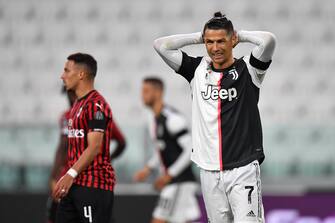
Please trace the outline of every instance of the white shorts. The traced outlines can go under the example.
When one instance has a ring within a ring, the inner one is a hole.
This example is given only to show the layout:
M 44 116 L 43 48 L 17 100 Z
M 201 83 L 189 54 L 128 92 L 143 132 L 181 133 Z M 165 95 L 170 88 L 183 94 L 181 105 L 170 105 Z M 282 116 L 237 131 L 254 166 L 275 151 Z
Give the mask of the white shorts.
M 201 169 L 200 172 L 201 186 L 206 208 L 209 223 L 227 223 L 232 222 L 237 223 L 260 222 L 264 222 L 264 215 L 261 192 L 260 169 L 258 161 L 255 161 L 247 165 L 230 170 L 220 171 L 209 171 Z
M 182 183 L 175 183 L 164 187 L 161 192 L 159 200 L 155 209 L 153 213 L 153 217 L 157 219 L 164 220 L 173 223 L 184 223 L 188 221 L 197 220 L 200 216 L 200 211 L 196 195 L 198 185 L 193 182 L 184 182 Z

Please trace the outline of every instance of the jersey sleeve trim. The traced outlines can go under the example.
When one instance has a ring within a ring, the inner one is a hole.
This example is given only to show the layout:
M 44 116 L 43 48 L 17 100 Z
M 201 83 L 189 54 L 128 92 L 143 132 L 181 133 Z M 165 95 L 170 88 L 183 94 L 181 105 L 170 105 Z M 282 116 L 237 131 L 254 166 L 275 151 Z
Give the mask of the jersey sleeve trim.
M 272 62 L 272 60 L 268 61 L 269 62 L 264 62 L 256 58 L 251 54 L 253 53 L 251 53 L 249 61 L 250 65 L 257 69 L 263 70 L 267 70 Z

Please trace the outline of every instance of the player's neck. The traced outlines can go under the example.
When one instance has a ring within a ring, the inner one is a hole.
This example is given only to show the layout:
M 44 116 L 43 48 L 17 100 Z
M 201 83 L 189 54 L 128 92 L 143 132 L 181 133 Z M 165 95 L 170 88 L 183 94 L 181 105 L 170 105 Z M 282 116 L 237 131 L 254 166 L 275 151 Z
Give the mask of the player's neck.
M 222 70 L 229 67 L 234 63 L 235 60 L 232 56 L 230 59 L 221 64 L 213 62 L 212 63 L 214 68 L 218 70 Z
M 83 97 L 93 90 L 94 90 L 94 86 L 93 83 L 91 84 L 84 85 L 80 87 L 78 87 L 75 91 L 75 93 L 78 99 L 82 98 Z
M 162 110 L 164 105 L 163 106 L 163 101 L 157 101 L 152 107 L 152 109 L 154 113 L 155 117 L 159 116 L 159 114 L 160 114 Z

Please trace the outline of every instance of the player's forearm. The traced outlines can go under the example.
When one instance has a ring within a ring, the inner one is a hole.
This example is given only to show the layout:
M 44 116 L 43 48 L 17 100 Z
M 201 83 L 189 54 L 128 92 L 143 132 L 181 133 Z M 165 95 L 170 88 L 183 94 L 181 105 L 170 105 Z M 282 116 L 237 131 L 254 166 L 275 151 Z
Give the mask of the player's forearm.
M 178 159 L 168 168 L 168 174 L 173 177 L 177 176 L 178 175 L 184 171 L 186 167 L 188 167 L 191 163 L 190 157 L 192 148 L 191 147 L 191 139 L 190 135 L 183 135 L 185 136 L 181 136 L 178 140 L 179 145 L 183 148 L 183 152 L 179 155 Z
M 199 44 L 203 42 L 202 40 L 202 36 L 200 32 L 196 33 L 186 34 L 173 35 L 159 38 L 154 41 L 154 47 L 157 52 L 162 58 L 170 67 L 176 71 L 180 68 L 182 61 L 182 53 L 179 49 L 185 46 L 195 44 Z
M 101 145 L 97 145 L 99 144 L 96 145 L 87 147 L 81 155 L 77 161 L 72 167 L 72 169 L 73 169 L 79 174 L 91 164 L 96 156 L 99 154 Z
M 112 153 L 110 157 L 112 158 L 110 159 L 114 159 L 120 156 L 123 152 L 125 150 L 126 144 L 125 142 L 119 142 L 116 148 L 113 153 Z
M 252 51 L 252 55 L 256 58 L 263 62 L 267 62 L 271 60 L 275 49 L 276 42 L 276 38 L 274 34 L 269 32 L 261 31 L 248 31 L 240 30 L 242 31 L 238 31 L 238 38 L 239 42 L 249 42 L 256 45 L 256 46 Z

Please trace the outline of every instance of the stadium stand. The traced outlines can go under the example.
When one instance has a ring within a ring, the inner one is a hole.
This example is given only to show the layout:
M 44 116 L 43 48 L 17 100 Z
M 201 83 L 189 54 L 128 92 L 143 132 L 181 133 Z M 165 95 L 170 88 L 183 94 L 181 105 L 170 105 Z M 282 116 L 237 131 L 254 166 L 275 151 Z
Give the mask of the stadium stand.
M 200 31 L 204 23 L 216 9 L 225 11 L 234 23 L 237 29 L 268 29 L 277 35 L 278 43 L 272 65 L 261 92 L 260 108 L 264 127 L 264 139 L 267 158 L 262 170 L 265 178 L 300 177 L 335 177 L 335 103 L 334 99 L 335 79 L 333 73 L 335 61 L 334 53 L 335 33 L 333 26 L 335 11 L 331 0 L 323 0 L 322 4 L 316 0 L 249 1 L 245 0 L 229 1 L 192 1 L 192 5 L 178 0 L 144 0 L 140 1 L 122 0 L 78 1 L 26 0 L 0 0 L 0 65 L 2 72 L 0 76 L 0 138 L 1 142 L 0 157 L 0 188 L 7 188 L 16 185 L 22 173 L 20 169 L 22 165 L 27 167 L 25 174 L 27 188 L 46 189 L 47 167 L 51 163 L 58 137 L 57 123 L 60 113 L 67 107 L 67 101 L 60 94 L 61 83 L 60 76 L 66 56 L 75 51 L 84 51 L 95 55 L 99 65 L 97 86 L 106 96 L 112 107 L 116 119 L 123 129 L 129 142 L 129 147 L 121 160 L 116 161 L 115 167 L 123 173 L 119 182 L 130 182 L 132 174 L 137 167 L 141 166 L 147 156 L 144 141 L 145 112 L 140 100 L 141 79 L 148 74 L 158 73 L 167 83 L 166 100 L 187 114 L 191 114 L 189 88 L 183 79 L 173 74 L 155 53 L 152 47 L 152 41 L 157 37 L 170 34 Z M 250 51 L 250 46 L 237 46 L 236 55 L 240 56 Z M 190 51 L 194 54 L 205 51 L 199 47 Z

